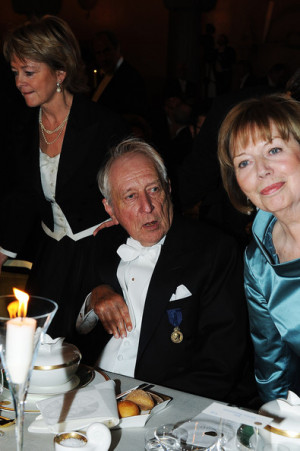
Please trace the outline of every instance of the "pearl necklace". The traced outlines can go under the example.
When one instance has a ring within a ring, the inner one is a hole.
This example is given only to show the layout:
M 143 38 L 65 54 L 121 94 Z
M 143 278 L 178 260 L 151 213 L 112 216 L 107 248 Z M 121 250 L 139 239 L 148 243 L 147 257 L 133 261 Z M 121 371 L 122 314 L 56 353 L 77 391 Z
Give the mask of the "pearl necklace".
M 67 115 L 60 125 L 53 130 L 49 130 L 45 128 L 42 122 L 42 110 L 40 107 L 39 114 L 39 122 L 41 129 L 42 135 L 45 142 L 49 145 L 54 143 L 58 140 L 62 133 L 65 125 L 68 120 L 70 112 L 69 111 Z M 52 141 L 48 141 L 45 135 L 45 133 L 50 134 L 50 135 L 58 131 L 60 131 L 59 132 L 56 138 Z

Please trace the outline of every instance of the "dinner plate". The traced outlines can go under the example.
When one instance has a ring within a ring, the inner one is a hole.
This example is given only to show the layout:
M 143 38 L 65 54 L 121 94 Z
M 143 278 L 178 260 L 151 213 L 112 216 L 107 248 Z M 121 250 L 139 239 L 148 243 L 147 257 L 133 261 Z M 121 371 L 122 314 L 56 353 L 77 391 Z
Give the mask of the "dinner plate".
M 109 376 L 99 369 L 94 369 L 91 367 L 80 364 L 74 377 L 67 383 L 59 386 L 45 387 L 31 387 L 31 391 L 27 395 L 24 411 L 27 413 L 40 413 L 35 403 L 42 399 L 61 394 L 66 393 L 72 390 L 85 387 L 92 382 L 97 375 L 97 383 L 109 380 Z M 0 409 L 4 411 L 14 411 L 13 402 L 9 389 L 4 388 L 0 401 Z

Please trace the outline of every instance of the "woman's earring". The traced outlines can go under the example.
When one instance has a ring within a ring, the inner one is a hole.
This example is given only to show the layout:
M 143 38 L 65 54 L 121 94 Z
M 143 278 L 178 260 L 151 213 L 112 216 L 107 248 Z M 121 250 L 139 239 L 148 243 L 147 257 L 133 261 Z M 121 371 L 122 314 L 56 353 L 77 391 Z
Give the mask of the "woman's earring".
M 62 91 L 61 86 L 61 82 L 58 81 L 56 84 L 57 88 L 56 87 L 56 92 L 61 93 Z
M 251 215 L 252 213 L 252 206 L 251 202 L 247 196 L 247 200 L 248 208 L 249 208 L 247 212 L 248 215 Z

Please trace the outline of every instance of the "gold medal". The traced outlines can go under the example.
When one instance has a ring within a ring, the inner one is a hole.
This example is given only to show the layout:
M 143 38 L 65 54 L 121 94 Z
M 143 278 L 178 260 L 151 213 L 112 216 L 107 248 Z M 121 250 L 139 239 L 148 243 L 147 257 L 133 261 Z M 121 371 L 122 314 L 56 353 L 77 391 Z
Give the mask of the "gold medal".
M 176 343 L 181 343 L 183 339 L 183 335 L 179 328 L 180 327 L 175 327 L 171 335 L 171 340 L 172 342 L 178 344 Z

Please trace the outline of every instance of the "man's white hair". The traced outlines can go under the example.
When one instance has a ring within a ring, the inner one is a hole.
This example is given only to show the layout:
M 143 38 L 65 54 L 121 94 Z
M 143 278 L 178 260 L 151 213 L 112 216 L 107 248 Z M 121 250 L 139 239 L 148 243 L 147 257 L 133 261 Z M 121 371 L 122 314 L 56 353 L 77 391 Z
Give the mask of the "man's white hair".
M 111 148 L 108 154 L 108 158 L 105 164 L 98 173 L 97 179 L 99 188 L 102 194 L 109 204 L 111 204 L 111 187 L 109 179 L 110 171 L 112 164 L 118 159 L 126 155 L 130 155 L 139 154 L 144 155 L 152 161 L 157 170 L 160 179 L 163 185 L 167 188 L 169 181 L 166 168 L 163 160 L 159 153 L 150 145 L 141 139 L 135 138 L 127 138 L 113 148 Z

